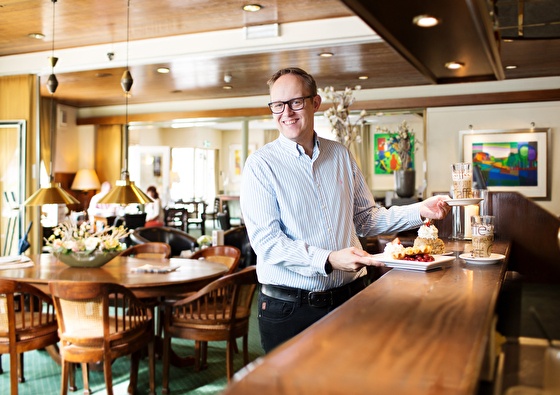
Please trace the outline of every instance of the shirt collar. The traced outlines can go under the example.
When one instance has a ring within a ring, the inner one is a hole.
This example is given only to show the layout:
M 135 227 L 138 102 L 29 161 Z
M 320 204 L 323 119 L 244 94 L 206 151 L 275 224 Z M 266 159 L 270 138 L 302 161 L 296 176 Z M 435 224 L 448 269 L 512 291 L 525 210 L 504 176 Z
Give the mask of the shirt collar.
M 278 139 L 280 143 L 281 147 L 282 147 L 290 154 L 296 156 L 300 156 L 305 154 L 304 148 L 299 144 L 287 138 L 280 133 Z M 320 147 L 319 140 L 317 136 L 316 132 L 314 132 L 315 147 L 318 148 Z

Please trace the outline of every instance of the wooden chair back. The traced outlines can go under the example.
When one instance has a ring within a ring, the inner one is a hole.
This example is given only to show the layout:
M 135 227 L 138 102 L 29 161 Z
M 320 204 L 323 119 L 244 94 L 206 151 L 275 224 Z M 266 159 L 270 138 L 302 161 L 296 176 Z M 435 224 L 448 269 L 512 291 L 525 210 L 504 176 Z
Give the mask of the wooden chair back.
M 59 339 L 57 332 L 58 328 L 53 300 L 42 291 L 29 284 L 8 280 L 0 280 L 0 354 L 10 354 L 10 375 L 11 395 L 18 394 L 18 375 L 21 382 L 25 381 L 23 373 L 23 353 L 27 351 L 44 348 L 57 343 Z M 20 356 L 18 370 L 18 355 Z
M 160 242 L 147 242 L 149 243 L 140 244 L 132 246 L 128 248 L 119 254 L 121 256 L 129 256 L 137 258 L 162 259 L 169 259 L 171 256 L 172 250 L 170 245 L 166 243 Z
M 191 259 L 202 259 L 209 262 L 213 262 L 223 264 L 228 267 L 228 271 L 226 274 L 234 273 L 237 269 L 240 262 L 241 256 L 241 252 L 238 248 L 231 246 L 221 245 L 223 246 L 213 246 L 198 250 L 191 257 Z
M 236 339 L 243 336 L 243 356 L 244 364 L 248 364 L 248 342 L 249 320 L 251 312 L 251 305 L 257 284 L 256 267 L 252 266 L 240 271 L 220 278 L 209 284 L 196 293 L 181 300 L 165 304 L 164 326 L 163 383 L 163 392 L 169 389 L 169 369 L 171 341 L 172 337 L 195 340 L 195 370 L 206 364 L 207 341 L 227 341 L 226 354 L 226 367 L 228 382 L 233 375 L 233 354 L 236 348 Z
M 111 364 L 114 359 L 126 355 L 132 355 L 129 392 L 136 390 L 140 352 L 148 344 L 149 358 L 149 382 L 151 394 L 155 391 L 154 379 L 155 365 L 153 344 L 154 338 L 154 323 L 151 309 L 126 288 L 118 284 L 106 283 L 62 281 L 49 283 L 49 288 L 54 302 L 59 327 L 60 345 L 59 345 L 62 364 L 62 381 L 61 394 L 67 394 L 70 363 L 82 363 L 82 367 L 89 363 L 103 361 L 107 393 L 112 395 L 112 381 Z M 84 391 L 89 389 L 87 369 L 83 368 Z

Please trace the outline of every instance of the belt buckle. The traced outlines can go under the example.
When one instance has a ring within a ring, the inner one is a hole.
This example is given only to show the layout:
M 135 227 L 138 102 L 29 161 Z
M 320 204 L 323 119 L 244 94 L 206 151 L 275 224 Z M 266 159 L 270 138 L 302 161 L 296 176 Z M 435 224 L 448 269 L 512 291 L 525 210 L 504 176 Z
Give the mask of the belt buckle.
M 312 291 L 308 293 L 308 302 L 310 306 L 315 307 L 325 307 L 329 306 L 333 304 L 332 292 L 316 292 Z

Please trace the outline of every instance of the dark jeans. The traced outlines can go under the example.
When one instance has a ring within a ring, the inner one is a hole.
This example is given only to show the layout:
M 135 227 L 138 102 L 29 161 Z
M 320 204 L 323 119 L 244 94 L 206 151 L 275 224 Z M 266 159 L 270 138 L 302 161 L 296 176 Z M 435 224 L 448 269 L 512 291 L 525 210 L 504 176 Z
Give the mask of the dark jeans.
M 285 301 L 271 297 L 259 292 L 258 303 L 258 318 L 261 340 L 261 344 L 266 354 L 274 348 L 298 334 L 311 325 L 341 305 L 344 301 L 340 303 L 324 307 L 313 307 L 306 303 Z M 349 299 L 353 295 L 349 295 Z

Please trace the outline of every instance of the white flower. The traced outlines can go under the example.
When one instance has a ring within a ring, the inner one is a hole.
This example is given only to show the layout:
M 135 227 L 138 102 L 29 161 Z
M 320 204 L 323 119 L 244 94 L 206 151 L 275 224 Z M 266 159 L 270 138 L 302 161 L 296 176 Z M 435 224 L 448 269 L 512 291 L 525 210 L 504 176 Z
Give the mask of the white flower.
M 99 245 L 100 243 L 100 239 L 97 237 L 90 237 L 86 239 L 85 240 L 84 245 L 85 243 L 85 249 L 88 251 L 92 251 L 96 249 Z
M 348 147 L 354 142 L 361 142 L 360 130 L 358 126 L 365 124 L 365 120 L 368 111 L 362 110 L 357 121 L 353 125 L 350 119 L 349 107 L 354 103 L 355 99 L 352 91 L 361 89 L 361 85 L 353 88 L 346 87 L 344 91 L 335 91 L 331 85 L 323 89 L 318 90 L 325 98 L 333 103 L 333 106 L 328 109 L 324 112 L 324 116 L 328 119 L 335 135 L 336 140 Z
M 91 253 L 95 251 L 105 252 L 116 251 L 120 251 L 126 248 L 125 244 L 119 241 L 126 237 L 130 232 L 122 226 L 118 227 L 112 226 L 95 233 L 91 233 L 91 227 L 88 223 L 83 223 L 78 227 L 74 222 L 63 222 L 54 229 L 52 235 L 46 240 L 46 244 L 51 247 L 53 252 L 68 254 L 75 252 L 84 252 Z

